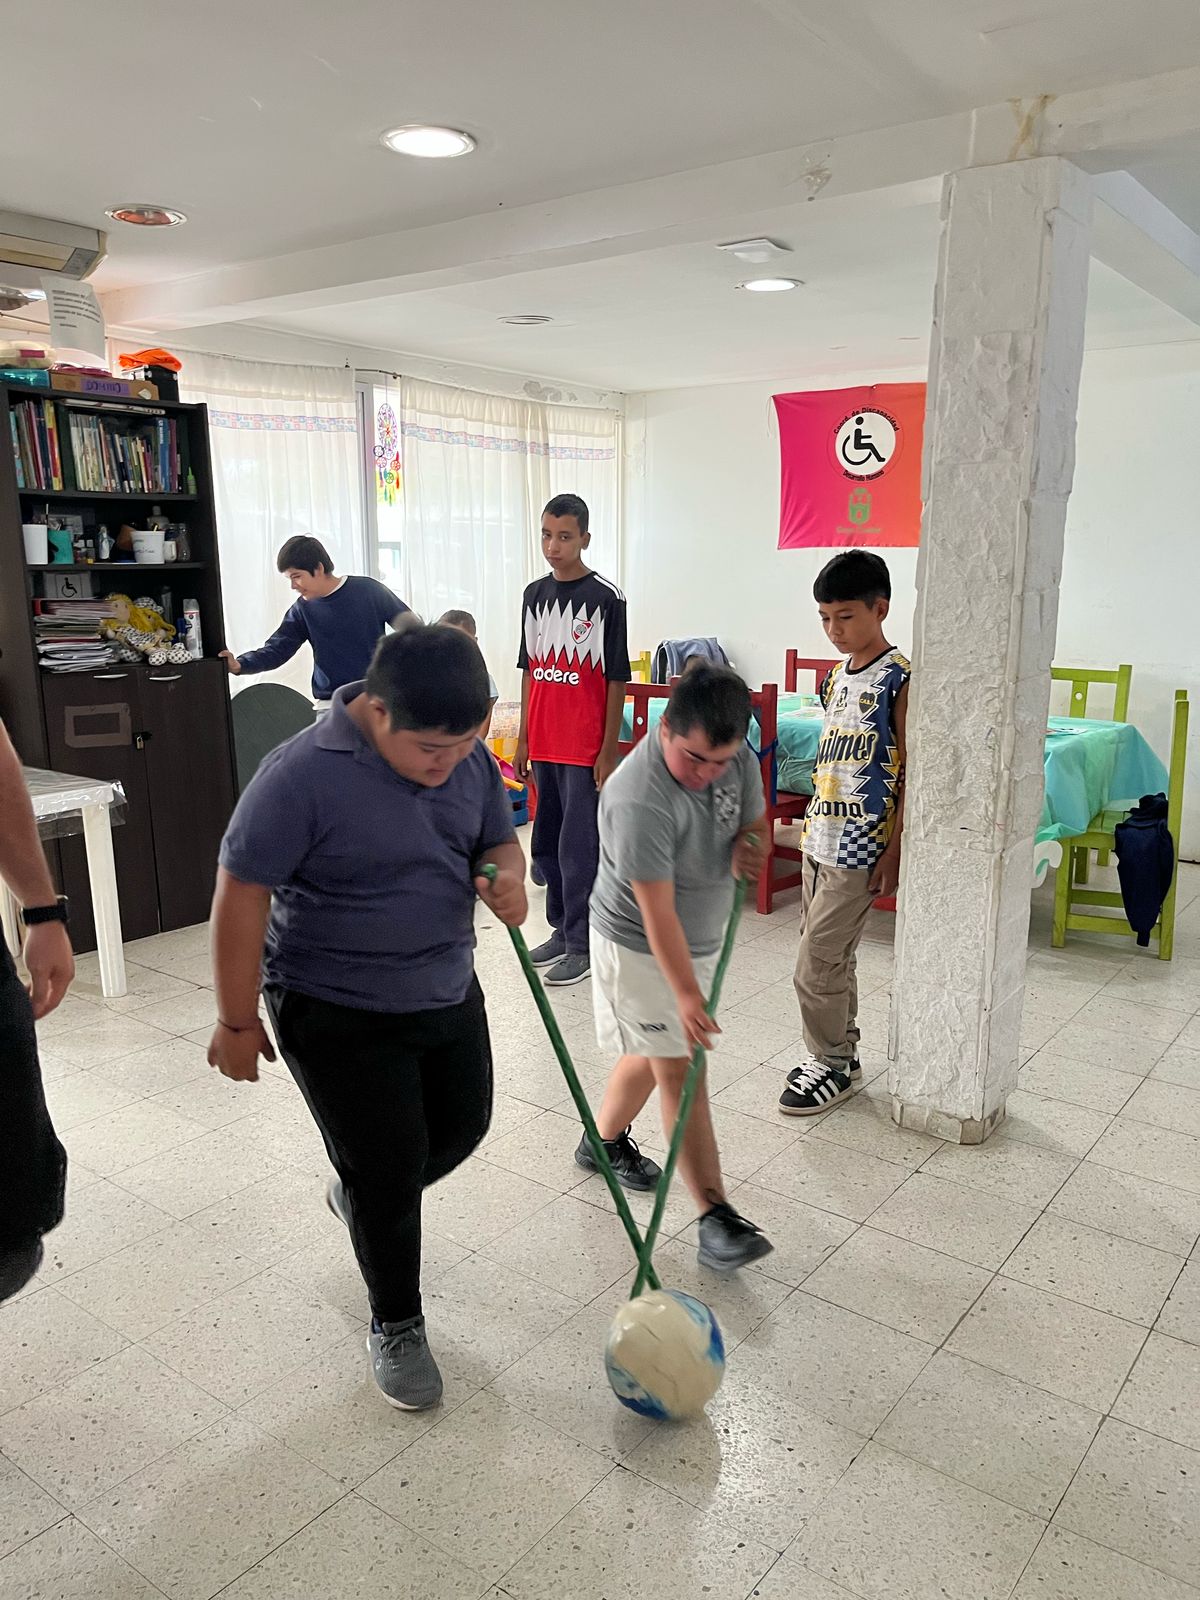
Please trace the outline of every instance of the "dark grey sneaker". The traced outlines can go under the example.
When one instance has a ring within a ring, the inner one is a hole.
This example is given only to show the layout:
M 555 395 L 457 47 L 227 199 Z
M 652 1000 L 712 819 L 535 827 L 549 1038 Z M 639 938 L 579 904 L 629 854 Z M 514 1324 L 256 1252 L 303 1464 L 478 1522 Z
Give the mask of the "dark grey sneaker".
M 712 1208 L 699 1219 L 698 1263 L 702 1266 L 720 1272 L 729 1272 L 750 1264 L 772 1252 L 773 1246 L 756 1226 L 741 1216 L 729 1204 L 723 1203 Z
M 553 932 L 548 940 L 530 950 L 530 959 L 535 968 L 551 966 L 561 961 L 566 955 L 566 941 L 560 933 Z
M 567 953 L 546 974 L 542 983 L 548 987 L 570 986 L 586 980 L 590 975 L 590 958 L 589 954 Z
M 661 1175 L 661 1168 L 652 1160 L 642 1154 L 627 1128 L 615 1141 L 605 1141 L 605 1148 L 619 1184 L 625 1189 L 636 1192 L 645 1192 L 654 1190 Z M 593 1173 L 601 1171 L 586 1135 L 575 1152 L 575 1161 L 582 1168 Z
M 340 1179 L 334 1177 L 327 1186 L 326 1195 L 327 1208 L 349 1229 L 350 1225 L 348 1209 L 344 1192 Z
M 440 1401 L 443 1391 L 442 1378 L 428 1345 L 423 1316 L 396 1323 L 382 1323 L 373 1317 L 367 1343 L 376 1381 L 387 1402 L 398 1409 L 413 1411 L 429 1409 Z

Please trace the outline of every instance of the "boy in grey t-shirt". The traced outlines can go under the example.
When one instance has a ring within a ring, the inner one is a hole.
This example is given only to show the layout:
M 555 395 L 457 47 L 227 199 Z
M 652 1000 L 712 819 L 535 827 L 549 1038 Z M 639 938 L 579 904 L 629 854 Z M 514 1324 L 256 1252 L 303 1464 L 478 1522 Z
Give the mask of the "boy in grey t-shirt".
M 629 1129 L 657 1085 L 668 1139 L 674 1127 L 690 1055 L 696 1045 L 708 1049 L 719 1030 L 707 1012 L 707 998 L 734 895 L 735 876 L 757 877 L 762 856 L 764 804 L 759 764 L 745 742 L 751 713 L 750 691 L 731 669 L 704 664 L 691 667 L 678 682 L 658 727 L 639 744 L 602 789 L 599 814 L 599 866 L 590 904 L 592 983 L 598 1043 L 619 1054 L 596 1122 L 619 1180 L 629 1190 L 653 1189 L 661 1170 L 638 1150 Z M 703 1088 L 693 1101 L 680 1155 L 680 1171 L 701 1212 L 699 1259 L 704 1266 L 731 1271 L 770 1252 L 769 1241 L 727 1203 L 707 1095 Z M 586 1138 L 575 1152 L 578 1165 L 597 1170 Z

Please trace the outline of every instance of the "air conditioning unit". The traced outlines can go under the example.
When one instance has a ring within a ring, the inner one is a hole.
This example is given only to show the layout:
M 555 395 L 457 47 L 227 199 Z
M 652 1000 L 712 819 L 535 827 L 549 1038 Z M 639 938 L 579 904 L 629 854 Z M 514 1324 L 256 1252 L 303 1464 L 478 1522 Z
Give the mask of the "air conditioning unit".
M 101 230 L 8 211 L 0 210 L 0 281 L 22 288 L 40 287 L 40 273 L 51 272 L 76 280 L 88 278 L 106 256 L 107 234 Z

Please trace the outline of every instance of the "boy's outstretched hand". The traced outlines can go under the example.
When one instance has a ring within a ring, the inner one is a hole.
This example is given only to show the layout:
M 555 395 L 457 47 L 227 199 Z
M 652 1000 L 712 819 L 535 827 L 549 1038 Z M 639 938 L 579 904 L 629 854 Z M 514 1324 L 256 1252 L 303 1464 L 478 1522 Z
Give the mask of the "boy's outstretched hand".
M 524 883 L 515 873 L 500 869 L 492 880 L 482 875 L 476 877 L 474 883 L 480 898 L 503 924 L 510 927 L 520 926 L 527 916 L 528 906 Z

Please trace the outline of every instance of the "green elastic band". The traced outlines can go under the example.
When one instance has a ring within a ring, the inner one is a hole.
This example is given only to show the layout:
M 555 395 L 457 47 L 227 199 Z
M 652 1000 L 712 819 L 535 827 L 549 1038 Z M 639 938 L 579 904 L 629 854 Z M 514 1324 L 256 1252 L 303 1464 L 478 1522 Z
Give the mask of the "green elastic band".
M 591 1151 L 611 1194 L 618 1213 L 638 1257 L 638 1269 L 631 1297 L 636 1298 L 646 1286 L 658 1290 L 661 1286 L 652 1263 L 652 1254 L 697 1086 L 703 1072 L 706 1052 L 699 1045 L 694 1049 L 681 1094 L 679 1111 L 661 1176 L 656 1187 L 654 1205 L 647 1233 L 642 1237 L 618 1181 L 555 1016 L 531 960 L 521 929 L 509 926 L 509 935 L 583 1124 Z M 714 1017 L 735 941 L 736 932 L 746 894 L 746 881 L 739 878 L 707 1007 L 709 1015 Z M 481 875 L 494 882 L 498 869 L 490 863 L 482 867 Z

